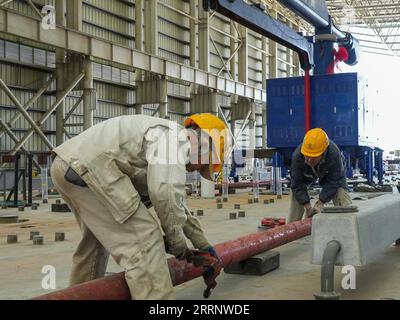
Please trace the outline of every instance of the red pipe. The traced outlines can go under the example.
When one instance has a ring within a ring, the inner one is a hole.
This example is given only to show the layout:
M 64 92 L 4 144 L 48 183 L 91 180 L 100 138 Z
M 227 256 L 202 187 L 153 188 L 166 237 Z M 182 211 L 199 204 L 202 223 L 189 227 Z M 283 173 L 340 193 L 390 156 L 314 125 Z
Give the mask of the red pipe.
M 305 70 L 304 88 L 305 94 L 305 132 L 308 132 L 311 128 L 311 86 L 310 69 L 308 66 Z
M 215 248 L 222 261 L 224 267 L 228 266 L 247 259 L 257 254 L 283 245 L 311 234 L 311 219 L 304 220 L 295 222 L 268 230 L 245 236 L 216 245 Z M 130 291 L 125 281 L 124 273 L 119 273 L 112 276 L 98 279 L 68 288 L 34 298 L 36 300 L 126 300 L 131 299 Z M 190 264 L 184 261 L 180 261 L 174 258 L 169 258 L 168 263 L 173 284 L 176 285 L 189 281 L 202 275 L 202 268 L 197 268 Z

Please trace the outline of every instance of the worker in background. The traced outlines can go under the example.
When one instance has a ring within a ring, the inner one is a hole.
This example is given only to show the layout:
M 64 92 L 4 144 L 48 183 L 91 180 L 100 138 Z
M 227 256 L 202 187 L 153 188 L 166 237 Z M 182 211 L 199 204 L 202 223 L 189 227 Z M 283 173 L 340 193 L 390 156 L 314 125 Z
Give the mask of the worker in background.
M 292 156 L 291 174 L 291 200 L 290 211 L 288 221 L 291 222 L 301 220 L 305 211 L 307 217 L 320 213 L 325 204 L 333 200 L 334 206 L 348 206 L 352 203 L 348 190 L 345 173 L 345 168 L 343 158 L 339 149 L 335 143 L 331 141 L 325 131 L 319 128 L 315 128 L 307 132 L 305 136 L 302 144 L 297 147 Z M 307 190 L 309 185 L 316 182 L 317 178 L 322 188 L 319 197 L 314 206 L 311 205 L 310 198 Z
M 220 261 L 210 242 L 206 238 L 198 220 L 192 216 L 185 203 L 185 194 L 186 171 L 198 170 L 205 179 L 213 180 L 214 172 L 220 170 L 224 156 L 224 123 L 218 118 L 210 114 L 197 114 L 185 120 L 186 128 L 172 121 L 141 115 L 123 116 L 110 119 L 92 127 L 54 149 L 51 177 L 56 188 L 73 212 L 82 232 L 82 239 L 74 253 L 70 285 L 74 285 L 104 276 L 109 255 L 125 270 L 125 277 L 133 299 L 174 299 L 175 295 L 167 263 L 166 249 L 177 258 L 202 265 L 207 273 L 206 284 L 215 284 L 215 278 L 221 269 Z M 186 238 L 190 240 L 196 250 L 189 249 Z M 156 215 L 149 211 L 149 206 L 154 206 Z M 198 260 L 190 258 L 207 258 Z

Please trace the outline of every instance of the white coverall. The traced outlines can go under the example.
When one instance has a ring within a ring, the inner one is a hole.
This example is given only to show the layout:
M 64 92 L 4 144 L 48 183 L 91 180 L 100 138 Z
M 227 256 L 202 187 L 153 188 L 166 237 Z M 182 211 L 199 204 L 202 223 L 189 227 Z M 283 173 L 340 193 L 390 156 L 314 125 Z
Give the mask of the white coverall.
M 175 295 L 169 272 L 162 233 L 159 227 L 160 223 L 166 237 L 170 252 L 176 255 L 183 252 L 187 247 L 185 236 L 189 238 L 195 248 L 204 249 L 210 245 L 204 235 L 198 220 L 184 210 L 186 171 L 185 164 L 189 161 L 190 145 L 185 128 L 171 121 L 142 115 L 134 115 L 113 118 L 92 127 L 53 150 L 57 156 L 51 168 L 51 176 L 56 188 L 73 212 L 81 229 L 83 237 L 74 254 L 70 284 L 73 285 L 104 276 L 109 253 L 124 270 L 126 279 L 133 299 L 174 299 Z M 63 178 L 69 166 L 87 183 L 88 187 L 82 187 L 68 182 Z M 141 196 L 149 196 L 158 217 L 151 214 L 141 201 Z

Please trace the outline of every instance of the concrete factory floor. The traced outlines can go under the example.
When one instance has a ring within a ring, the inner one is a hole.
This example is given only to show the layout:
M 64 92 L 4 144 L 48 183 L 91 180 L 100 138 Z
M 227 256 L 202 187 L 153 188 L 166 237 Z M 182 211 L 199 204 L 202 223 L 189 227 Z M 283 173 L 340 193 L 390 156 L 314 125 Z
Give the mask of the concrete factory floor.
M 23 213 L 13 209 L 0 210 L 0 215 L 9 214 L 19 214 L 20 218 L 28 221 L 17 224 L 0 224 L 0 299 L 26 299 L 49 292 L 41 288 L 41 282 L 44 275 L 41 273 L 43 265 L 53 265 L 56 269 L 56 281 L 57 289 L 65 288 L 68 283 L 72 254 L 80 239 L 80 231 L 71 213 L 51 213 L 50 205 L 56 201 L 53 197 L 48 204 L 41 204 L 38 211 L 33 211 L 27 207 Z M 263 276 L 249 276 L 233 275 L 222 273 L 218 280 L 218 285 L 212 294 L 211 299 L 313 299 L 313 292 L 319 291 L 320 283 L 320 266 L 310 265 L 310 236 L 278 248 L 281 255 L 280 268 Z M 288 196 L 284 196 L 282 200 L 275 200 L 274 204 L 265 205 L 262 201 L 273 197 L 263 195 L 258 204 L 247 204 L 248 193 L 242 190 L 242 193 L 230 196 L 229 202 L 224 204 L 224 209 L 216 209 L 215 200 L 203 200 L 191 198 L 188 201 L 191 210 L 204 209 L 204 216 L 200 218 L 206 233 L 212 242 L 217 243 L 255 232 L 262 217 L 286 217 L 289 206 Z M 375 258 L 375 262 L 357 270 L 356 290 L 341 290 L 340 285 L 342 279 L 341 268 L 336 268 L 336 288 L 342 293 L 342 299 L 374 299 L 389 298 L 400 299 L 400 247 L 390 247 Z M 204 288 L 203 280 L 199 278 L 176 287 L 177 299 L 201 299 Z M 43 246 L 33 246 L 29 239 L 30 231 L 40 231 L 46 240 Z M 237 202 L 246 212 L 246 217 L 235 220 L 229 220 L 229 213 L 237 210 L 232 210 Z M 54 234 L 58 230 L 66 233 L 66 242 L 54 242 Z M 19 243 L 15 244 L 6 244 L 7 234 L 17 234 Z M 118 272 L 120 269 L 111 258 L 108 268 L 109 273 Z

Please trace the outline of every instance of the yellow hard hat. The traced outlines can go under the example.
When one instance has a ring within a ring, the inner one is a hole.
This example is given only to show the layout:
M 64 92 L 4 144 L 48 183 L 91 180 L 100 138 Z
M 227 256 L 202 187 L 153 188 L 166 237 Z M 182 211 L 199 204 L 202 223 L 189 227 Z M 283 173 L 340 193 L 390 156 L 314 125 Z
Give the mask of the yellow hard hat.
M 225 124 L 221 119 L 214 115 L 207 113 L 202 113 L 200 114 L 195 114 L 185 119 L 184 124 L 186 128 L 190 127 L 194 125 L 199 127 L 203 131 L 208 134 L 211 138 L 216 149 L 218 147 L 216 156 L 220 159 L 217 164 L 210 165 L 210 172 L 217 172 L 221 171 L 224 158 L 224 147 L 226 131 L 227 128 Z
M 324 130 L 320 128 L 315 128 L 308 131 L 305 136 L 303 142 L 301 149 L 301 153 L 305 156 L 310 157 L 318 157 L 325 152 L 329 145 L 329 140 L 328 136 Z

